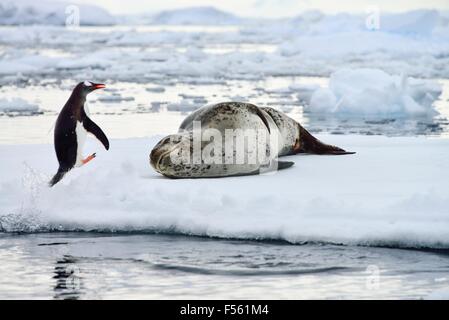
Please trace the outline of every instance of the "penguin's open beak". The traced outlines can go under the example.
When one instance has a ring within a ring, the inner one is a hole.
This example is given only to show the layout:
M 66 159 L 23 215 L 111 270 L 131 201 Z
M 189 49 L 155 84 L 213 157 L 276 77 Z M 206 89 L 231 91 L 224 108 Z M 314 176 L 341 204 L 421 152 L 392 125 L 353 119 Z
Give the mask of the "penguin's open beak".
M 99 89 L 106 88 L 105 84 L 93 84 L 93 89 L 95 90 Z

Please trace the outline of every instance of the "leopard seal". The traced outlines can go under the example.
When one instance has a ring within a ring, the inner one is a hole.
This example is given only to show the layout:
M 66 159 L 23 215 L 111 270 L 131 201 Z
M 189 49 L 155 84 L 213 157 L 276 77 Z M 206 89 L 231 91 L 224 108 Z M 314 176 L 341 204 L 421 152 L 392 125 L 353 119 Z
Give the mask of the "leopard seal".
M 266 107 L 259 107 L 253 104 L 241 102 L 225 102 L 204 106 L 191 113 L 181 124 L 177 134 L 170 135 L 162 139 L 152 150 L 150 154 L 150 164 L 159 173 L 170 178 L 210 178 L 252 175 L 284 169 L 292 166 L 294 162 L 277 160 L 279 157 L 301 153 L 340 155 L 353 154 L 338 147 L 326 144 L 314 137 L 297 122 L 283 113 L 272 108 Z

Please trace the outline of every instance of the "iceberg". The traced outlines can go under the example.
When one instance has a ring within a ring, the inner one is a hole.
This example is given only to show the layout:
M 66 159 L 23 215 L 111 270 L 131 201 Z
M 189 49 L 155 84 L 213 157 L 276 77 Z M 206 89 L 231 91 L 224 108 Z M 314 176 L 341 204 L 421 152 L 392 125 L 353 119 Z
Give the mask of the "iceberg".
M 343 69 L 333 73 L 330 77 L 328 88 L 318 88 L 312 95 L 310 99 L 310 103 L 305 105 L 305 111 L 319 113 L 350 114 L 393 116 L 423 116 L 436 114 L 432 104 L 440 95 L 442 91 L 441 85 L 434 81 L 426 80 L 409 79 L 403 75 L 391 75 L 379 69 L 359 68 L 361 69 Z

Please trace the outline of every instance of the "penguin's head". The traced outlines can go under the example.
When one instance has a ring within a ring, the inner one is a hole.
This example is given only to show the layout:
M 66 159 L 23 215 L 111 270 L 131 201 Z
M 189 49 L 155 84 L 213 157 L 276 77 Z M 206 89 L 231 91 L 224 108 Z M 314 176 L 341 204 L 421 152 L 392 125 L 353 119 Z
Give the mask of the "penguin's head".
M 94 83 L 89 81 L 83 81 L 85 82 L 80 82 L 75 89 L 75 90 L 79 90 L 84 96 L 86 96 L 93 91 L 99 89 L 101 89 L 107 87 L 103 84 Z

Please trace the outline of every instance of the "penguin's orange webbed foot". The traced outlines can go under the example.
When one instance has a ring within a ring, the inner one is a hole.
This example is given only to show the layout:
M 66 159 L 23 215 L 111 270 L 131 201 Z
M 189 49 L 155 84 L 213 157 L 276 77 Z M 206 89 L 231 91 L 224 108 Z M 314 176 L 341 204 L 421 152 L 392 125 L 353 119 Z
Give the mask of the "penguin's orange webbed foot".
M 82 160 L 82 164 L 84 165 L 91 161 L 92 160 L 96 157 L 96 153 L 93 153 L 93 154 L 87 157 L 86 159 Z

